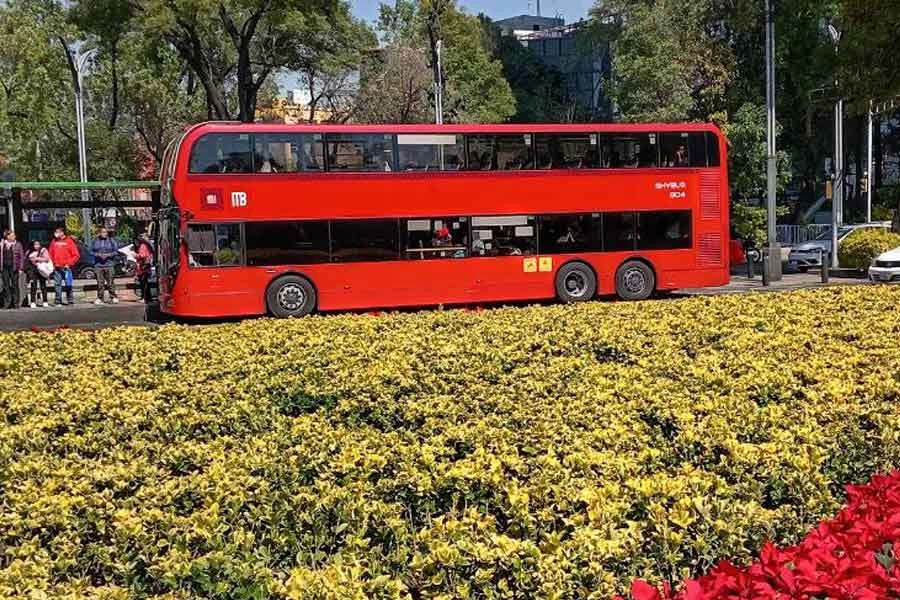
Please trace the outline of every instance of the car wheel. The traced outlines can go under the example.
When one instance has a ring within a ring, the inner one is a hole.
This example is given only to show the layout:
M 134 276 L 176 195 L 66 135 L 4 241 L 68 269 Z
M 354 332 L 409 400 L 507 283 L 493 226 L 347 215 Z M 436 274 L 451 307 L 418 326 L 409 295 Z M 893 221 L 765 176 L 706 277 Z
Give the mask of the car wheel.
M 558 299 L 566 303 L 585 302 L 594 298 L 597 290 L 597 279 L 593 271 L 587 264 L 580 262 L 571 262 L 562 266 L 557 273 L 555 286 Z
M 797 270 L 801 273 L 806 273 L 809 271 L 809 267 L 807 266 L 797 266 Z
M 310 281 L 303 277 L 292 275 L 279 278 L 270 285 L 266 294 L 267 308 L 272 315 L 278 318 L 300 317 L 308 315 L 316 309 L 317 303 L 317 293 Z
M 626 300 L 644 300 L 650 297 L 654 291 L 656 286 L 655 276 L 652 270 L 646 263 L 636 260 L 626 262 L 618 268 L 616 275 L 616 292 L 619 298 Z
M 91 267 L 86 267 L 79 272 L 78 273 L 76 279 L 89 280 L 96 279 L 96 274 L 95 270 Z

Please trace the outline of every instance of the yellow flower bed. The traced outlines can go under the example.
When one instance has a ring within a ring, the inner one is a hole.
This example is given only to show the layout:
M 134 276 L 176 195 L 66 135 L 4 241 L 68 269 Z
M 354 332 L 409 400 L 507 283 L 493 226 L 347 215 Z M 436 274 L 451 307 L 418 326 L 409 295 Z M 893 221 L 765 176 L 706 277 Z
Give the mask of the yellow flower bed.
M 340 316 L 286 322 L 260 321 L 205 327 L 0 335 L 0 596 L 12 598 L 227 598 L 361 599 L 410 598 L 604 598 L 626 589 L 632 578 L 680 580 L 725 558 L 747 560 L 767 538 L 790 542 L 840 506 L 843 485 L 900 464 L 900 288 L 865 286 L 796 293 L 641 303 L 603 303 L 466 312 L 440 311 L 382 317 Z

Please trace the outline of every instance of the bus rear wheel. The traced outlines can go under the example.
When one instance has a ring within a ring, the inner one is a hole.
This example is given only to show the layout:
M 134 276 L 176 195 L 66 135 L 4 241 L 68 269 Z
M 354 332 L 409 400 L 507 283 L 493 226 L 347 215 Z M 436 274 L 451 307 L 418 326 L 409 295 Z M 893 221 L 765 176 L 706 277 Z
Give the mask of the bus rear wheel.
M 645 300 L 651 296 L 657 286 L 654 272 L 646 263 L 636 260 L 626 262 L 619 267 L 616 274 L 616 292 L 619 298 L 626 300 Z
M 567 303 L 585 302 L 594 298 L 597 291 L 597 279 L 593 271 L 587 264 L 579 262 L 571 262 L 562 266 L 557 273 L 555 286 L 557 295 L 560 301 Z
M 293 275 L 288 275 L 278 279 L 269 286 L 266 296 L 267 306 L 270 313 L 277 318 L 302 317 L 311 313 L 315 310 L 317 303 L 317 295 L 314 286 L 305 278 Z

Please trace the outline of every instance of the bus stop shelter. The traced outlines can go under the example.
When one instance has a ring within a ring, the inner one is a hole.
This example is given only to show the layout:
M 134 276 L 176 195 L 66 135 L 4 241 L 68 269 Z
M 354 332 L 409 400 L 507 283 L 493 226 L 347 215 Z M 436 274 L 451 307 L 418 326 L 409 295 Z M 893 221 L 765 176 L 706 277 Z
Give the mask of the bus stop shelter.
M 0 216 L 4 228 L 10 228 L 24 242 L 35 240 L 48 242 L 54 228 L 78 222 L 81 230 L 79 237 L 86 242 L 91 238 L 96 227 L 103 226 L 113 230 L 139 227 L 142 231 L 151 220 L 158 207 L 158 181 L 60 182 L 0 181 Z M 130 231 L 134 234 L 140 231 Z

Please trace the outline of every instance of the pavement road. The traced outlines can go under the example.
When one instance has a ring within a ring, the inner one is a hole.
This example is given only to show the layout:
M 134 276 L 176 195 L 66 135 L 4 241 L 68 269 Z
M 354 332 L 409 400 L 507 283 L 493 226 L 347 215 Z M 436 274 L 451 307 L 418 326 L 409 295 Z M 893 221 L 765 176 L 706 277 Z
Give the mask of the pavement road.
M 135 298 L 122 301 L 118 304 L 94 305 L 88 297 L 73 306 L 29 309 L 0 310 L 0 331 L 52 330 L 66 328 L 97 329 L 121 326 L 157 326 L 164 321 L 155 304 L 146 305 Z M 746 275 L 733 275 L 730 283 L 724 287 L 680 290 L 669 297 L 709 296 L 715 295 L 786 291 L 845 285 L 870 285 L 866 279 L 846 278 L 832 278 L 829 284 L 823 284 L 818 273 L 786 274 L 781 281 L 774 282 L 768 287 L 763 287 L 760 275 L 750 280 Z M 204 324 L 214 323 L 218 321 L 199 321 Z

